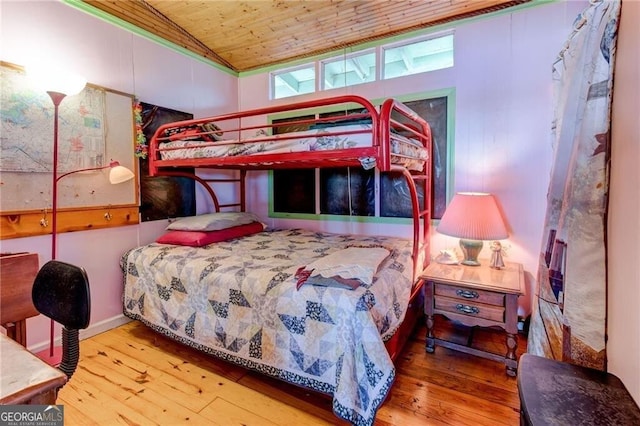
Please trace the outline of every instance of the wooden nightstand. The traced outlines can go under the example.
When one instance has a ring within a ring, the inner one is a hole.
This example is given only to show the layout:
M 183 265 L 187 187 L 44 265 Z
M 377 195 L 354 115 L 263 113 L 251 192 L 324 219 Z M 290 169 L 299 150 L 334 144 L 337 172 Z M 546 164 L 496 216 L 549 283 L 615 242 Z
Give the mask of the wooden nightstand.
M 420 275 L 425 281 L 425 308 L 427 330 L 426 343 L 426 352 L 434 353 L 436 344 L 441 346 L 505 363 L 508 376 L 515 376 L 517 369 L 516 351 L 517 347 L 517 299 L 524 291 L 524 276 L 522 264 L 506 262 L 506 267 L 500 270 L 489 268 L 489 260 L 484 260 L 481 266 L 450 265 L 431 263 Z M 498 326 L 506 331 L 506 355 L 504 356 L 476 349 L 469 346 L 451 342 L 434 337 L 434 314 L 441 314 L 450 319 L 471 327 L 475 326 L 486 327 Z

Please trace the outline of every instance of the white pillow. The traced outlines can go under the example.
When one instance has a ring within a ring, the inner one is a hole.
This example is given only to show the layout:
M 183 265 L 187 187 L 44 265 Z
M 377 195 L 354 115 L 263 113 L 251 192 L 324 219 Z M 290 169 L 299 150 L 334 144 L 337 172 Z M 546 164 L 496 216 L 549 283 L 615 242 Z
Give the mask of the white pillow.
M 351 247 L 337 251 L 319 259 L 307 265 L 304 269 L 310 272 L 311 277 L 319 275 L 326 278 L 337 276 L 346 279 L 357 279 L 368 285 L 372 284 L 373 277 L 380 265 L 390 254 L 389 250 L 379 247 Z
M 181 218 L 169 224 L 166 228 L 168 230 L 195 231 L 216 231 L 247 224 L 254 222 L 259 222 L 259 218 L 252 213 L 244 212 L 224 212 L 220 213 L 211 213 Z

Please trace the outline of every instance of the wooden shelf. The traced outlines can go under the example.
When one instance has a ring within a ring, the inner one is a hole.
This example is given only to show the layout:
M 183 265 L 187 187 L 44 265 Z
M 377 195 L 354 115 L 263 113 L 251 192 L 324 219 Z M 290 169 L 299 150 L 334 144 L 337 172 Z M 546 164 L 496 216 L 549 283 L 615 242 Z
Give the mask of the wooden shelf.
M 57 232 L 60 233 L 131 225 L 139 223 L 138 205 L 128 206 L 85 208 L 74 210 L 59 210 L 57 214 Z M 35 211 L 26 212 L 0 212 L 0 239 L 17 238 L 51 234 L 52 230 L 51 217 L 51 212 Z M 46 222 L 46 226 L 44 226 L 43 218 Z

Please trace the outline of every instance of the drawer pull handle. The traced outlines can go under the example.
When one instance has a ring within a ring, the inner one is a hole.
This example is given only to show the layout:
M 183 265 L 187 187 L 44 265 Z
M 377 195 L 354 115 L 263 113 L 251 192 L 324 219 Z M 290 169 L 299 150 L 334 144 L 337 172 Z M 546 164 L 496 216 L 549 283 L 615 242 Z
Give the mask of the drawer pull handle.
M 456 304 L 456 309 L 461 312 L 468 314 L 477 314 L 480 312 L 479 308 L 472 306 L 461 304 Z
M 476 299 L 480 296 L 479 295 L 476 291 L 457 289 L 459 290 L 456 290 L 456 294 L 457 296 L 469 299 Z

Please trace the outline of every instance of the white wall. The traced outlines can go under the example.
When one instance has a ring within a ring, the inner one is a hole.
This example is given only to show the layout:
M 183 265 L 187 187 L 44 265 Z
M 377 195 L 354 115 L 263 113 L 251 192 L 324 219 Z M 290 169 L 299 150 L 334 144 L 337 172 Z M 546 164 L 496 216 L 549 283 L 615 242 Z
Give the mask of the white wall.
M 640 85 L 638 81 L 640 70 L 640 2 L 623 0 L 617 47 L 614 81 L 612 132 L 612 147 L 608 228 L 609 251 L 608 258 L 608 340 L 607 344 L 608 370 L 621 379 L 636 401 L 640 405 L 640 315 L 640 249 L 640 172 L 638 166 L 640 159 L 640 122 L 637 115 L 640 110 Z
M 237 109 L 237 77 L 221 71 L 203 62 L 194 60 L 89 15 L 57 1 L 32 2 L 22 1 L 1 1 L 0 6 L 0 60 L 23 65 L 36 58 L 46 58 L 84 76 L 90 83 L 135 95 L 142 101 L 193 113 L 197 118 Z M 58 240 L 58 259 L 86 267 L 89 276 L 92 296 L 91 332 L 96 332 L 109 327 L 122 320 L 122 275 L 119 268 L 119 258 L 127 250 L 140 244 L 151 241 L 161 234 L 166 224 L 162 220 L 134 226 L 60 234 Z M 0 246 L 2 252 L 30 251 L 38 253 L 41 265 L 50 259 L 50 236 L 2 240 Z M 42 316 L 27 321 L 28 346 L 38 351 L 48 340 L 49 321 Z
M 506 261 L 516 261 L 524 264 L 530 286 L 535 278 L 541 246 L 552 151 L 551 146 L 552 94 L 551 65 L 571 30 L 574 17 L 588 5 L 584 0 L 546 4 L 455 26 L 455 64 L 453 68 L 375 83 L 371 83 L 275 101 L 281 103 L 330 95 L 357 94 L 373 99 L 421 93 L 454 87 L 456 100 L 454 145 L 455 149 L 454 187 L 456 191 L 483 191 L 493 193 L 501 203 L 510 231 Z M 268 98 L 269 74 L 263 73 L 240 78 L 240 107 L 245 109 L 262 107 L 271 104 Z M 373 224 L 366 227 L 355 224 L 342 224 L 347 230 L 383 234 L 398 234 L 411 235 L 408 227 Z M 259 174 L 254 183 L 257 189 L 248 193 L 259 194 L 252 201 L 251 208 L 266 217 L 266 174 Z M 457 239 L 441 235 L 434 231 L 432 243 L 432 254 L 437 254 L 440 249 L 457 246 Z M 335 222 L 328 223 L 309 221 L 304 226 L 337 231 Z M 528 297 L 520 298 L 521 315 L 529 311 L 531 290 Z M 271 220 L 273 226 L 301 225 L 300 221 Z M 488 247 L 481 256 L 489 257 Z

